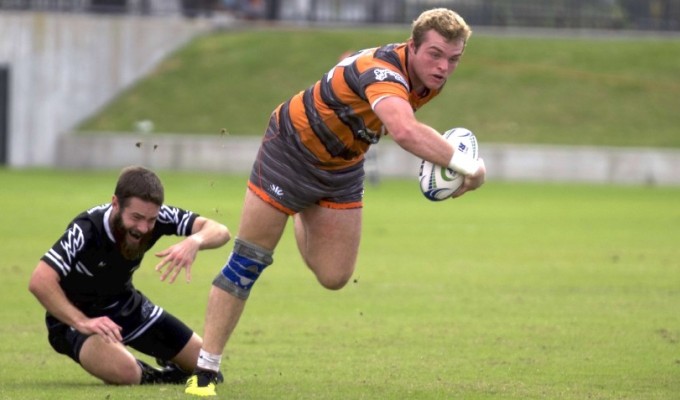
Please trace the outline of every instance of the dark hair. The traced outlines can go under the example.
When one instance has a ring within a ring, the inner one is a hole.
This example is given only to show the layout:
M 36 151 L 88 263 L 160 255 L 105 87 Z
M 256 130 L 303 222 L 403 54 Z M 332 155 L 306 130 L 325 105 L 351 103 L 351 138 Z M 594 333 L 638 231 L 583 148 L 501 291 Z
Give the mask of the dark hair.
M 159 206 L 163 205 L 164 199 L 164 188 L 158 176 L 152 171 L 141 166 L 129 166 L 122 170 L 117 182 L 114 194 L 117 198 L 122 209 L 126 207 L 130 198 L 136 197 L 144 201 L 151 202 Z

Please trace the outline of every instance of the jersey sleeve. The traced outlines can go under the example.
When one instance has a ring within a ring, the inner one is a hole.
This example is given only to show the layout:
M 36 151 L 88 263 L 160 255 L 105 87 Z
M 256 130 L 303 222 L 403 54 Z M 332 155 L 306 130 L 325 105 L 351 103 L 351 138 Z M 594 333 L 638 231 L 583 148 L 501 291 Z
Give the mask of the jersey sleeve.
M 372 109 L 377 102 L 384 98 L 394 96 L 401 98 L 407 101 L 409 100 L 409 93 L 408 84 L 405 77 L 398 72 L 388 68 L 382 67 L 376 67 L 370 69 L 362 74 L 361 80 L 364 91 L 364 95 Z
M 200 215 L 191 211 L 168 205 L 162 205 L 157 219 L 163 234 L 166 235 L 187 236 L 191 235 L 193 224 L 196 219 Z
M 382 48 L 367 49 L 348 59 L 345 63 L 343 73 L 344 80 L 354 93 L 372 106 L 383 97 L 397 96 L 408 101 L 409 97 L 410 85 L 408 79 L 400 70 L 401 63 L 398 55 L 393 51 L 394 45 Z
M 80 266 L 79 257 L 85 249 L 92 236 L 92 223 L 85 219 L 78 219 L 71 223 L 61 237 L 40 259 L 45 262 L 59 274 L 63 279 Z

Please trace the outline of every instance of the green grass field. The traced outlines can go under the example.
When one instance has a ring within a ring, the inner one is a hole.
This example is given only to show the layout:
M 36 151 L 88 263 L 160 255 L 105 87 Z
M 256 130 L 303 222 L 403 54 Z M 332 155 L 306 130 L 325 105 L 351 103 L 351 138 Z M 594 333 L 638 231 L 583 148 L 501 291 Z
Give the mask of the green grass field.
M 677 399 L 680 392 L 680 251 L 677 244 L 680 233 L 680 188 L 489 183 L 479 191 L 451 201 L 431 204 L 420 195 L 416 182 L 390 180 L 366 189 L 364 234 L 356 274 L 348 286 L 339 292 L 324 291 L 302 264 L 289 231 L 275 255 L 275 262 L 258 282 L 223 362 L 227 383 L 218 388 L 221 399 L 629 399 Z M 117 171 L 86 172 L 29 170 L 19 171 L 0 170 L 3 254 L 0 264 L 4 292 L 0 297 L 0 399 L 186 399 L 180 386 L 109 387 L 88 376 L 66 357 L 55 354 L 47 343 L 41 308 L 27 290 L 28 279 L 40 256 L 54 243 L 72 217 L 85 208 L 110 200 Z M 246 177 L 158 171 L 166 186 L 167 203 L 183 206 L 224 222 L 236 233 Z M 153 270 L 154 258 L 149 255 L 135 277 L 138 288 L 200 332 L 209 285 L 231 249 L 231 245 L 199 254 L 191 283 L 162 284 Z
M 626 38 L 591 38 L 494 36 L 476 33 L 471 39 L 462 62 L 439 97 L 418 112 L 419 118 L 441 131 L 457 126 L 469 127 L 483 142 L 662 147 L 680 148 L 678 101 L 680 94 L 680 39 Z M 156 132 L 219 134 L 222 129 L 237 135 L 262 135 L 272 109 L 295 93 L 306 88 L 331 68 L 344 51 L 406 40 L 409 30 L 406 26 L 402 29 L 268 29 L 218 32 L 198 38 L 166 60 L 147 77 L 81 126 L 79 130 L 88 132 L 133 131 L 136 120 L 154 121 Z

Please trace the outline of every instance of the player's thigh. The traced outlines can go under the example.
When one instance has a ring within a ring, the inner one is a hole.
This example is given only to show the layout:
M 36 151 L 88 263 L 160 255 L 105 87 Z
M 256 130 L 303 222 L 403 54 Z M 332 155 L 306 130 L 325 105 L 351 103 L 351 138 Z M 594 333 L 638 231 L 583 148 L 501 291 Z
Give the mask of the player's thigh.
M 248 189 L 246 193 L 238 234 L 239 238 L 267 249 L 273 250 L 278 243 L 283 233 L 288 217 L 288 215 L 269 204 Z
M 317 275 L 332 276 L 339 279 L 349 279 L 354 269 L 361 237 L 362 221 L 362 209 L 334 209 L 318 206 L 314 206 L 305 210 L 298 215 L 296 223 L 296 238 L 303 257 L 307 264 Z
M 107 342 L 99 335 L 91 335 L 83 344 L 80 354 L 80 362 L 83 368 L 91 374 L 108 383 L 115 384 L 139 384 L 141 377 L 141 371 L 137 364 L 134 356 L 121 343 Z

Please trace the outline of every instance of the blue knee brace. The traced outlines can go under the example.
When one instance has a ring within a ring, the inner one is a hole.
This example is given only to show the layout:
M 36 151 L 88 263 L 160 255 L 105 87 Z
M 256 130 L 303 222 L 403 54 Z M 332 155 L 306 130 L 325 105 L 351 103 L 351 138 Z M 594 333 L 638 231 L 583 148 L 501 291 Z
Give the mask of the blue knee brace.
M 222 270 L 213 281 L 213 285 L 220 288 L 237 297 L 244 300 L 248 298 L 252 287 L 264 269 L 273 262 L 272 255 L 273 253 L 258 246 L 244 241 L 237 238 L 235 240 L 234 249 Z

